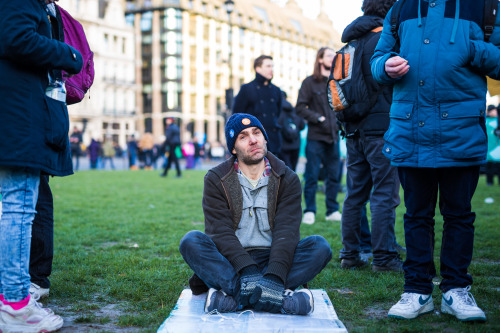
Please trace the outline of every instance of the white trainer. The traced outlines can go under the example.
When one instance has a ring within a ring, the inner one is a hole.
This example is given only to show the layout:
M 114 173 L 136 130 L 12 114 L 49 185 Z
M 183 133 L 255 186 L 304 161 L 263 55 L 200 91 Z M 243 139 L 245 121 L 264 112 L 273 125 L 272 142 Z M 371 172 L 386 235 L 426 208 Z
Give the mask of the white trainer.
M 434 310 L 434 306 L 433 302 L 432 295 L 427 295 L 415 293 L 407 293 L 403 293 L 399 302 L 392 306 L 388 313 L 388 317 L 404 319 L 414 319 L 420 315 L 432 312 Z
M 41 304 L 36 301 L 33 297 L 30 297 L 28 305 L 19 310 L 15 310 L 9 305 L 3 304 L 0 309 L 0 331 L 4 333 L 19 332 L 27 333 L 50 332 L 56 331 L 63 326 L 63 319 L 59 316 L 54 314 L 51 310 L 42 308 Z
M 37 301 L 42 298 L 50 296 L 49 295 L 49 288 L 43 288 L 38 285 L 34 283 L 31 283 L 29 290 L 30 295 L 35 298 L 36 302 Z
M 310 225 L 315 223 L 315 213 L 313 212 L 305 212 L 303 216 L 302 223 L 308 224 Z
M 469 291 L 471 287 L 467 286 L 466 288 L 455 288 L 448 291 L 442 296 L 441 311 L 442 313 L 446 313 L 454 316 L 458 319 L 462 321 L 486 321 L 486 317 L 484 312 L 478 307 L 474 298 Z
M 338 211 L 336 211 L 332 213 L 328 215 L 327 215 L 325 219 L 328 221 L 341 221 L 341 217 L 342 217 L 341 213 Z

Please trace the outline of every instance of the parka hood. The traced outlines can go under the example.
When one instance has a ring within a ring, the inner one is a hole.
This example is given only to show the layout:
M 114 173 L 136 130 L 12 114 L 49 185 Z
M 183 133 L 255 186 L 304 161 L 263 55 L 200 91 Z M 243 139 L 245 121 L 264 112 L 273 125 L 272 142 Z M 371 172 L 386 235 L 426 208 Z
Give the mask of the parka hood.
M 383 25 L 384 19 L 379 17 L 373 16 L 361 16 L 356 19 L 350 24 L 346 27 L 342 35 L 341 41 L 344 43 L 348 43 L 352 40 L 357 39 L 363 36 L 372 30 L 378 27 L 382 27 Z

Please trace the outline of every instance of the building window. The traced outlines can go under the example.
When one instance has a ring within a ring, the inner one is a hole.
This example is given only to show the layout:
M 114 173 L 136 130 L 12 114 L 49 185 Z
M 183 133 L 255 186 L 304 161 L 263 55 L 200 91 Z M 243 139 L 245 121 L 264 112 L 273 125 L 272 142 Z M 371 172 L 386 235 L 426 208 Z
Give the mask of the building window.
M 145 126 L 145 132 L 147 133 L 149 133 L 147 132 L 152 133 L 152 119 L 150 117 L 146 117 L 148 118 L 145 118 L 144 122 Z
M 125 17 L 126 25 L 128 25 L 130 27 L 134 27 L 135 15 L 136 14 L 127 14 Z
M 152 113 L 152 97 L 151 93 L 143 93 L 143 111 L 145 114 L 150 113 Z
M 151 31 L 152 29 L 152 23 L 153 13 L 150 11 L 142 13 L 141 22 L 140 28 L 141 26 L 141 31 L 145 32 L 146 31 Z

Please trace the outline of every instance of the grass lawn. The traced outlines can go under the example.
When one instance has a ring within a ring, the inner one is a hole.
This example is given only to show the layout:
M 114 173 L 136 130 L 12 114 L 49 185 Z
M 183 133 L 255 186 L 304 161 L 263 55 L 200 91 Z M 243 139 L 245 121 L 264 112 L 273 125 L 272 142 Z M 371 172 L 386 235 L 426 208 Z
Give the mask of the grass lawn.
M 48 305 L 65 318 L 66 322 L 63 332 L 154 332 L 169 314 L 192 272 L 178 253 L 179 241 L 188 230 L 204 230 L 201 204 L 204 171 L 185 171 L 182 178 L 160 178 L 157 171 L 82 171 L 71 177 L 50 179 L 55 205 L 55 256 Z M 357 271 L 341 271 L 338 254 L 341 247 L 340 224 L 324 221 L 324 195 L 318 192 L 318 207 L 317 222 L 313 225 L 302 225 L 302 237 L 320 233 L 330 242 L 335 257 L 320 275 L 310 283 L 310 288 L 323 288 L 327 290 L 339 317 L 351 332 L 362 331 L 378 332 L 383 331 L 424 332 L 435 331 L 458 332 L 500 332 L 500 186 L 486 187 L 483 175 L 473 200 L 473 210 L 477 213 L 474 256 L 469 270 L 475 280 L 472 291 L 479 305 L 486 313 L 488 320 L 485 324 L 462 323 L 450 316 L 436 312 L 411 321 L 391 320 L 386 317 L 388 309 L 398 300 L 403 288 L 403 275 L 395 273 L 375 274 L 368 268 Z M 435 261 L 439 270 L 442 219 L 438 212 L 436 216 L 436 232 Z M 403 222 L 404 209 L 402 204 L 397 211 L 396 233 L 399 243 L 404 245 Z M 433 296 L 436 310 L 440 310 L 441 294 L 436 286 Z M 483 201 L 489 196 L 496 201 L 490 205 Z M 340 194 L 337 199 L 342 203 L 344 195 Z

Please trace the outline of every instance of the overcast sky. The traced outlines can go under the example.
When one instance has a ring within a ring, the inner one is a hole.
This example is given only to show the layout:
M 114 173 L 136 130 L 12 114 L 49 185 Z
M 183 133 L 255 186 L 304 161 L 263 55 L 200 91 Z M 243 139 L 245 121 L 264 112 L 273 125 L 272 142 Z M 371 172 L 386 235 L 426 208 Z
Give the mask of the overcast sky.
M 363 0 L 325 0 L 326 13 L 333 22 L 335 28 L 341 35 L 344 29 L 344 28 L 356 18 L 362 15 L 361 6 Z M 304 11 L 304 13 L 307 17 L 314 18 L 319 14 L 320 8 L 320 0 L 295 0 Z M 281 5 L 285 4 L 288 0 L 272 0 Z

